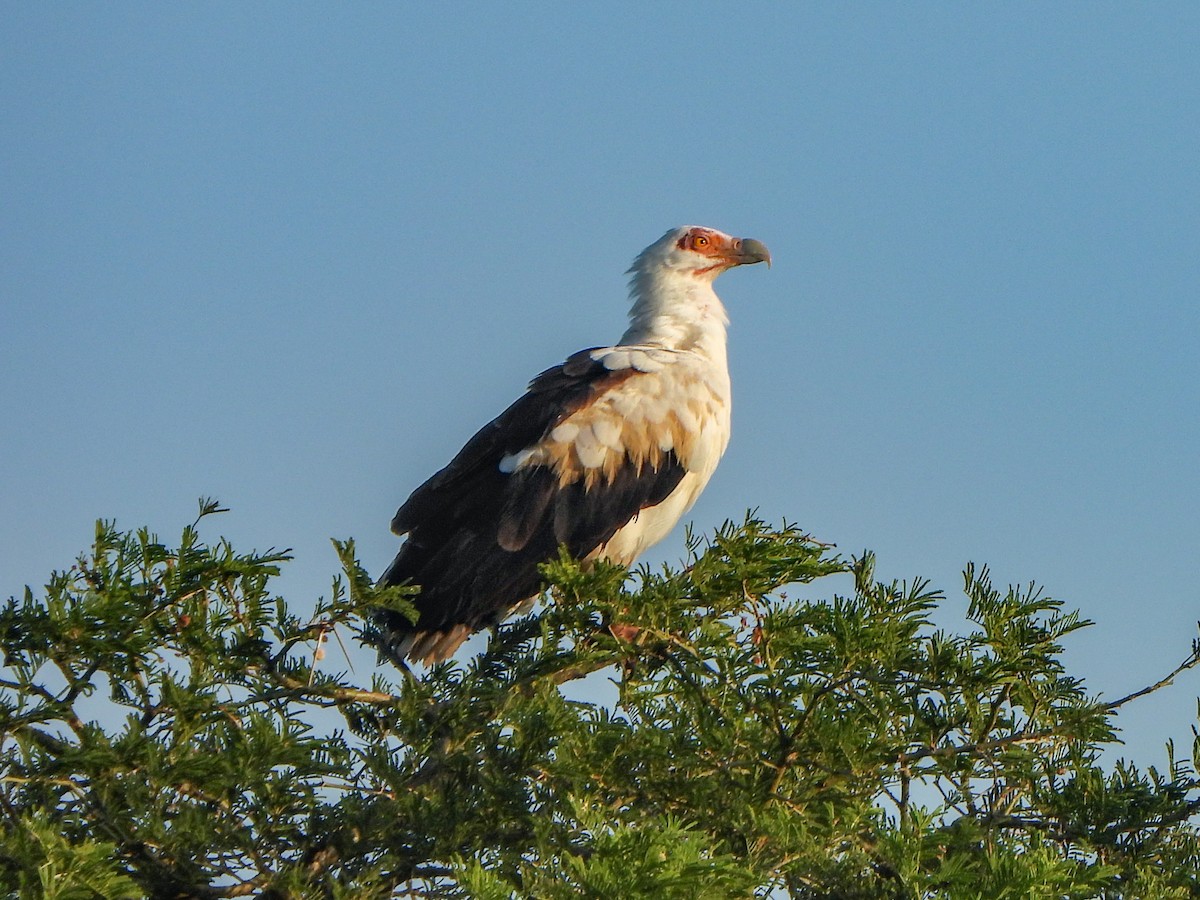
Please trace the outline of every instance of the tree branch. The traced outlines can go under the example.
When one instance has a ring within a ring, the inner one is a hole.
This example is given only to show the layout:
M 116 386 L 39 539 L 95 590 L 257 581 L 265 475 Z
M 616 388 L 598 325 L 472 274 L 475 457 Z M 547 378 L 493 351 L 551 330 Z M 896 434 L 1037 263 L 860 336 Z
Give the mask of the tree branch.
M 1200 664 L 1200 650 L 1193 650 L 1193 653 L 1168 674 L 1155 683 L 1132 693 L 1118 700 L 1106 704 L 1106 709 L 1115 710 L 1135 699 L 1147 695 L 1172 684 L 1175 678 L 1183 672 Z

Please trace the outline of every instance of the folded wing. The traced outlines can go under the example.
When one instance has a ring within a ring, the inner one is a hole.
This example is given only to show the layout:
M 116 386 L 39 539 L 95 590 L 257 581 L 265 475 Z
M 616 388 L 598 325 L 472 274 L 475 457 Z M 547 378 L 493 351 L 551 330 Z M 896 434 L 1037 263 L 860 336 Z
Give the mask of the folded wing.
M 380 584 L 414 584 L 422 589 L 414 600 L 421 615 L 415 627 L 397 615 L 384 613 L 386 627 L 395 632 L 395 655 L 428 661 L 446 658 L 473 631 L 497 623 L 539 592 L 538 564 L 554 557 L 561 544 L 576 558 L 607 556 L 626 563 L 633 561 L 616 545 L 645 547 L 645 541 L 627 540 L 643 511 L 670 510 L 671 522 L 654 522 L 655 533 L 669 529 L 707 479 L 728 438 L 727 386 L 707 382 L 704 368 L 685 352 L 649 346 L 624 346 L 583 350 L 534 379 L 525 394 L 472 438 L 446 467 L 414 491 L 392 520 L 393 531 L 408 537 Z

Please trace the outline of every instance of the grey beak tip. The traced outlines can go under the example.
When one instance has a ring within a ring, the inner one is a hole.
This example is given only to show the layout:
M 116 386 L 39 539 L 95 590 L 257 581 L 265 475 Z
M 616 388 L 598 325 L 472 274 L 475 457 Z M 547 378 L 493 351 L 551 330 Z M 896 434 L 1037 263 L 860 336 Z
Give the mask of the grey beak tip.
M 771 265 L 771 255 L 767 247 L 761 242 L 755 239 L 746 238 L 742 240 L 741 256 L 746 263 L 766 262 L 769 269 Z

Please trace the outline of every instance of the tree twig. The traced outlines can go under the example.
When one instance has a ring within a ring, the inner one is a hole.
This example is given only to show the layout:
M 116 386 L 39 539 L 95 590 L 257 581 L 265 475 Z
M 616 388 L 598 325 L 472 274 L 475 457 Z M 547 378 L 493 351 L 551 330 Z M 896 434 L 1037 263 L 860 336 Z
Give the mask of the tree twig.
M 1192 654 L 1181 663 L 1167 675 L 1155 683 L 1125 696 L 1118 700 L 1106 704 L 1105 709 L 1114 710 L 1137 698 L 1147 695 L 1172 684 L 1174 680 L 1179 674 L 1200 664 L 1200 651 L 1194 650 Z

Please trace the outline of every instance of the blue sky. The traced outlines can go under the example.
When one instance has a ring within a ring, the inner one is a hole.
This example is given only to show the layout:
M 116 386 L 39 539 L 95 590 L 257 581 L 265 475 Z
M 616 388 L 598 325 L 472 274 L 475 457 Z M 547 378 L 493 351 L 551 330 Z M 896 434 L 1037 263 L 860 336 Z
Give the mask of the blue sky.
M 1156 679 L 1186 654 L 1200 613 L 1194 566 L 1200 539 L 1200 303 L 1200 7 L 1194 4 L 816 5 L 612 3 L 600 5 L 3 4 L 0 52 L 0 595 L 38 584 L 87 546 L 98 516 L 176 536 L 205 494 L 233 508 L 209 529 L 243 548 L 293 547 L 297 557 L 278 586 L 295 602 L 324 593 L 337 564 L 327 539 L 354 536 L 369 570 L 381 572 L 397 546 L 387 524 L 397 505 L 538 372 L 579 348 L 613 341 L 625 327 L 625 270 L 635 253 L 671 226 L 695 222 L 763 240 L 776 266 L 733 271 L 716 284 L 733 317 L 734 440 L 716 477 L 689 517 L 702 532 L 755 506 L 769 520 L 786 517 L 849 552 L 874 548 L 882 577 L 928 576 L 951 593 L 944 620 L 961 625 L 960 569 L 969 560 L 989 564 L 1000 583 L 1037 581 L 1099 624 L 1071 641 L 1067 662 L 1110 699 Z M 1200 673 L 1121 718 L 1135 758 L 1159 763 L 1164 739 L 1190 740 Z M 649 557 L 677 561 L 684 549 L 678 532 Z

